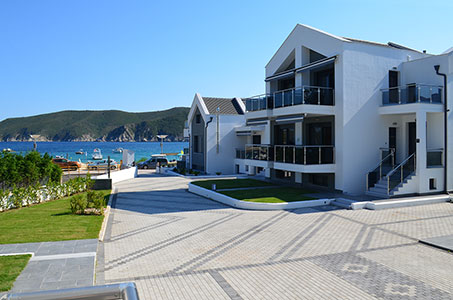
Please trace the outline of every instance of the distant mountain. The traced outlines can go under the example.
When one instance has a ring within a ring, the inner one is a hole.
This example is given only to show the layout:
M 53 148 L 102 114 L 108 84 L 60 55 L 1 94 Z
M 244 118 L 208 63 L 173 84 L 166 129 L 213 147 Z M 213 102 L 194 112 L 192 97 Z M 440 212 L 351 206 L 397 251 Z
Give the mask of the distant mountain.
M 17 118 L 10 118 L 0 122 L 0 141 L 32 141 L 31 134 L 36 141 L 156 141 L 156 134 L 164 134 L 168 135 L 167 140 L 174 141 L 178 141 L 183 140 L 183 133 L 184 123 L 190 108 L 184 107 L 176 107 L 171 109 L 160 111 L 137 113 L 133 113 L 115 110 L 93 111 L 64 111 L 27 117 Z

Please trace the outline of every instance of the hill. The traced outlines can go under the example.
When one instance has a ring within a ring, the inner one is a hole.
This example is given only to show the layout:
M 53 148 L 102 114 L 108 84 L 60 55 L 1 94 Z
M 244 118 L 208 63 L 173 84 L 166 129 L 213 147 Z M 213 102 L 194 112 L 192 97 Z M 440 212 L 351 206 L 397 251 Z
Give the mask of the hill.
M 156 134 L 168 134 L 168 140 L 174 141 L 183 139 L 184 120 L 185 121 L 190 108 L 182 107 L 176 107 L 171 109 L 160 111 L 138 113 L 134 113 L 115 110 L 93 111 L 64 111 L 27 117 L 6 119 L 0 123 L 0 140 L 5 141 L 27 141 L 31 140 L 30 134 L 38 141 L 151 141 L 156 140 Z

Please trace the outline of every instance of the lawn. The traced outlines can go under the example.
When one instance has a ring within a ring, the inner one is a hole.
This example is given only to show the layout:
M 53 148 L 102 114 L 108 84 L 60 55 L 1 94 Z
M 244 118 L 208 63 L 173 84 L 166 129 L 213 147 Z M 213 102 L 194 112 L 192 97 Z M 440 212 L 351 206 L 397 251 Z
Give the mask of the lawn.
M 311 200 L 318 199 L 316 198 L 310 197 L 303 195 L 309 193 L 313 193 L 313 191 L 298 188 L 286 187 L 279 188 L 275 188 L 257 189 L 246 190 L 224 191 L 220 191 L 220 193 L 239 200 L 254 202 L 271 203 L 281 203 L 297 201 Z
M 88 215 L 75 215 L 70 212 L 70 197 L 62 199 L 46 202 L 28 207 L 18 209 L 14 209 L 0 213 L 0 244 L 20 243 L 69 240 L 97 238 L 103 221 L 104 216 Z M 107 200 L 111 190 L 103 190 L 105 199 Z
M 255 187 L 270 186 L 275 185 L 271 183 L 258 180 L 250 179 L 221 179 L 217 180 L 205 180 L 195 181 L 191 183 L 204 188 L 211 189 L 212 184 L 216 184 L 216 188 L 219 189 L 242 188 L 251 187 Z
M 9 291 L 12 287 L 14 282 L 19 275 L 25 267 L 32 255 L 15 255 L 13 256 L 0 256 L 0 292 Z

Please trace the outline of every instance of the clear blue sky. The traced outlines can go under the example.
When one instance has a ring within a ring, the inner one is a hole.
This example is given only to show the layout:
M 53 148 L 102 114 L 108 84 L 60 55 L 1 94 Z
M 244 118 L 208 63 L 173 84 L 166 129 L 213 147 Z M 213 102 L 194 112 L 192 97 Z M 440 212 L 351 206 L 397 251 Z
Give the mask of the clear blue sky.
M 403 1 L 391 0 L 369 1 L 235 1 L 203 1 L 63 0 L 48 1 L 44 0 L 1 0 L 0 5 L 0 119 L 72 109 L 118 109 L 128 111 L 146 111 L 167 109 L 176 106 L 190 106 L 195 91 L 207 96 L 231 97 L 235 96 L 244 97 L 264 92 L 264 66 L 297 23 L 306 24 L 337 35 L 382 42 L 392 41 L 432 53 L 440 53 L 453 45 L 453 1 Z

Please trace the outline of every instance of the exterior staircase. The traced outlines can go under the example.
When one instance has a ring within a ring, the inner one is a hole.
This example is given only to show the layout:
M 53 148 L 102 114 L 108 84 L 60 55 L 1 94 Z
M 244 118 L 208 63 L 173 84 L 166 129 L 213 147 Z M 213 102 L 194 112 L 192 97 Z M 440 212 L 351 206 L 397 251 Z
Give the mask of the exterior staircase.
M 375 186 L 369 189 L 366 193 L 368 195 L 377 197 L 385 199 L 388 198 L 402 194 L 403 193 L 399 193 L 404 189 L 404 187 L 411 184 L 415 179 L 415 173 L 412 173 L 412 174 L 408 176 L 397 186 L 388 193 L 387 178 L 388 177 L 383 177 Z

